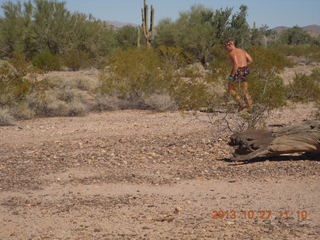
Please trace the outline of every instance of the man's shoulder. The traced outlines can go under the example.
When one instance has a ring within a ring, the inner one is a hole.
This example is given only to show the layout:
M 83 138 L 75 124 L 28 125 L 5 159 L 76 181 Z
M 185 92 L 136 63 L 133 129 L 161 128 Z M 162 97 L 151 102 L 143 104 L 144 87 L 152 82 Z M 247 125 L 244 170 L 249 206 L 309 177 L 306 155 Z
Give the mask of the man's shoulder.
M 229 56 L 235 56 L 237 54 L 237 50 L 235 49 L 233 49 L 233 50 L 229 52 Z
M 240 48 L 236 48 L 235 50 L 239 52 L 246 52 L 244 49 Z
M 240 48 L 236 48 L 234 54 L 236 55 L 240 55 L 247 54 L 247 53 L 244 49 Z

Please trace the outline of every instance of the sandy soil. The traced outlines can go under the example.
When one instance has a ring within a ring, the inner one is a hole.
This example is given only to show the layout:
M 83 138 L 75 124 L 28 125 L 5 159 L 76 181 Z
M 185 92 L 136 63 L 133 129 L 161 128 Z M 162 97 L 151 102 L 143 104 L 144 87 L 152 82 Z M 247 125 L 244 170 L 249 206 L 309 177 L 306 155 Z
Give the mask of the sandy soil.
M 0 127 L 0 239 L 256 239 L 318 239 L 320 232 L 320 208 L 319 204 L 320 192 L 320 157 L 296 156 L 286 156 L 255 161 L 246 164 L 230 162 L 231 150 L 227 143 L 230 133 L 219 125 L 210 123 L 207 113 L 192 114 L 175 112 L 167 113 L 157 113 L 149 111 L 114 111 L 116 112 L 94 113 L 84 117 L 37 119 L 19 122 L 15 127 Z M 288 125 L 311 118 L 312 110 L 311 105 L 299 105 L 275 111 L 267 123 Z M 213 115 L 213 119 L 223 118 L 223 113 Z M 225 216 L 216 214 L 221 210 L 225 212 Z
M 293 67 L 288 68 L 287 66 L 282 73 L 280 75 L 284 81 L 285 84 L 289 84 L 289 83 L 293 82 L 293 81 L 297 74 L 302 74 L 309 75 L 311 74 L 313 69 L 318 68 L 320 67 L 320 64 L 318 63 L 314 63 L 306 65 L 307 64 L 300 63 Z

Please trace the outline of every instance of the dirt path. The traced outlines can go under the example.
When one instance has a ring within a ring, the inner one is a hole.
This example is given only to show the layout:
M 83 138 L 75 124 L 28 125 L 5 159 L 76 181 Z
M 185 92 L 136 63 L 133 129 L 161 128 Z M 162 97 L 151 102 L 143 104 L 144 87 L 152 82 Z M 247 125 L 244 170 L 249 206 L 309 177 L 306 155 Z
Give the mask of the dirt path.
M 190 114 L 172 113 L 155 113 L 147 111 L 118 111 L 103 113 L 93 113 L 86 117 L 38 119 L 20 122 L 16 127 L 0 127 L 0 239 L 317 239 L 320 233 L 320 208 L 318 203 L 320 195 L 320 162 L 318 157 L 298 156 L 286 156 L 243 164 L 229 162 L 230 150 L 226 143 L 230 134 L 226 131 L 221 131 L 221 126 L 209 124 L 207 114 L 199 113 L 196 118 Z M 311 113 L 310 107 L 302 105 L 274 112 L 268 123 L 289 124 L 309 118 Z M 226 213 L 213 220 L 219 210 Z

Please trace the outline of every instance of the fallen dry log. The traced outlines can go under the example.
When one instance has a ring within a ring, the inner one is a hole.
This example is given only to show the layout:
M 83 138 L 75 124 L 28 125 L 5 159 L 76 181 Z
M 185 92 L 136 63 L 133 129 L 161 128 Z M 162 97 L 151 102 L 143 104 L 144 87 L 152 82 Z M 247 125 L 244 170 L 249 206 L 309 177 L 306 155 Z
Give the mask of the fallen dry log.
M 235 151 L 233 160 L 238 161 L 244 161 L 259 157 L 278 156 L 282 154 L 299 153 L 311 153 L 320 154 L 320 121 L 306 121 L 300 124 L 282 128 L 276 131 L 258 130 L 251 129 L 240 133 L 236 133 L 231 136 L 230 139 L 229 145 L 234 147 Z

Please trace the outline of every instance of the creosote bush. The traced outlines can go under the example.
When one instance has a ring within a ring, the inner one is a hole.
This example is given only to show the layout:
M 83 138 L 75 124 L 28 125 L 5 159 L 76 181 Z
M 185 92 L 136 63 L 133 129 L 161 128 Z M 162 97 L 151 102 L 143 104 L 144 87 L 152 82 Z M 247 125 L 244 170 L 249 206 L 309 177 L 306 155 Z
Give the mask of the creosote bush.
M 49 50 L 46 50 L 39 53 L 32 58 L 32 64 L 42 70 L 47 71 L 56 71 L 60 70 L 62 65 L 61 60 L 61 58 L 57 55 L 52 54 Z
M 38 116 L 73 116 L 86 114 L 89 110 L 93 109 L 96 104 L 94 94 L 97 86 L 97 82 L 87 78 L 83 77 L 68 79 L 61 77 L 48 77 L 42 80 L 36 78 L 38 72 L 21 58 L 19 55 L 9 61 L 0 61 L 0 108 L 3 109 L 1 113 L 2 115 L 1 119 L 2 124 L 8 124 L 15 119 L 29 119 Z
M 160 60 L 155 50 L 144 48 L 139 49 L 135 48 L 132 48 L 127 50 L 121 50 L 112 56 L 109 62 L 109 67 L 106 72 L 103 73 L 103 78 L 101 87 L 103 91 L 110 93 L 110 94 L 117 93 L 122 97 L 130 98 L 141 97 L 144 95 L 150 95 L 156 88 L 160 89 L 162 84 L 161 73 L 159 66 L 160 66 Z
M 218 78 L 225 80 L 226 74 L 227 76 L 230 71 L 230 61 L 229 61 L 227 53 L 224 48 L 223 45 L 219 44 L 220 45 L 216 45 L 211 49 L 212 55 L 212 60 L 209 65 L 209 70 L 210 68 L 211 72 L 212 79 L 220 79 Z
M 34 68 L 27 64 L 21 56 L 17 56 L 9 61 L 0 61 L 0 106 L 5 107 L 9 109 L 14 108 L 19 108 L 21 104 L 25 104 L 26 96 L 37 89 L 41 89 L 40 88 L 42 84 L 36 82 L 34 76 L 36 72 Z
M 314 102 L 320 101 L 320 68 L 315 68 L 310 75 L 302 74 L 296 74 L 296 75 L 292 83 L 289 84 L 288 94 L 288 98 L 291 100 L 298 102 L 305 102 L 316 101 Z
M 307 63 L 312 61 L 316 62 L 320 62 L 320 46 L 310 44 L 306 45 L 297 45 L 295 46 L 282 44 L 278 44 L 271 47 L 271 49 L 275 51 L 284 56 L 288 56 L 305 57 L 307 61 Z
M 91 61 L 90 57 L 88 53 L 80 50 L 74 49 L 72 49 L 65 53 L 62 59 L 64 65 L 74 71 L 76 71 L 82 68 L 87 67 L 91 65 Z
M 47 82 L 49 87 L 44 91 L 41 94 L 35 93 L 28 96 L 27 99 L 31 108 L 35 111 L 37 116 L 73 116 L 84 115 L 92 109 L 93 109 L 96 103 L 93 94 L 97 84 L 90 79 L 86 78 L 79 78 L 67 79 L 62 77 L 54 76 L 41 80 Z
M 287 95 L 287 88 L 284 84 L 283 79 L 278 74 L 285 68 L 283 67 L 291 66 L 292 63 L 282 55 L 273 50 L 255 46 L 248 50 L 254 61 L 251 67 L 250 65 L 251 72 L 248 78 L 249 82 L 249 91 L 254 104 L 253 108 L 249 114 L 242 114 L 243 118 L 246 122 L 248 128 L 254 128 L 264 126 L 264 120 L 272 109 L 278 108 L 286 105 Z
M 189 110 L 199 108 L 207 103 L 207 98 L 210 97 L 205 84 L 199 77 L 199 72 L 187 66 L 187 57 L 183 55 L 181 49 L 169 48 L 161 48 L 157 49 L 145 48 L 122 50 L 116 53 L 110 60 L 108 67 L 102 73 L 100 81 L 100 93 L 106 95 L 112 95 L 131 102 L 135 102 L 142 108 L 154 108 L 156 104 L 148 105 L 150 98 L 154 100 L 156 95 L 170 96 L 171 100 L 176 103 L 179 108 Z

